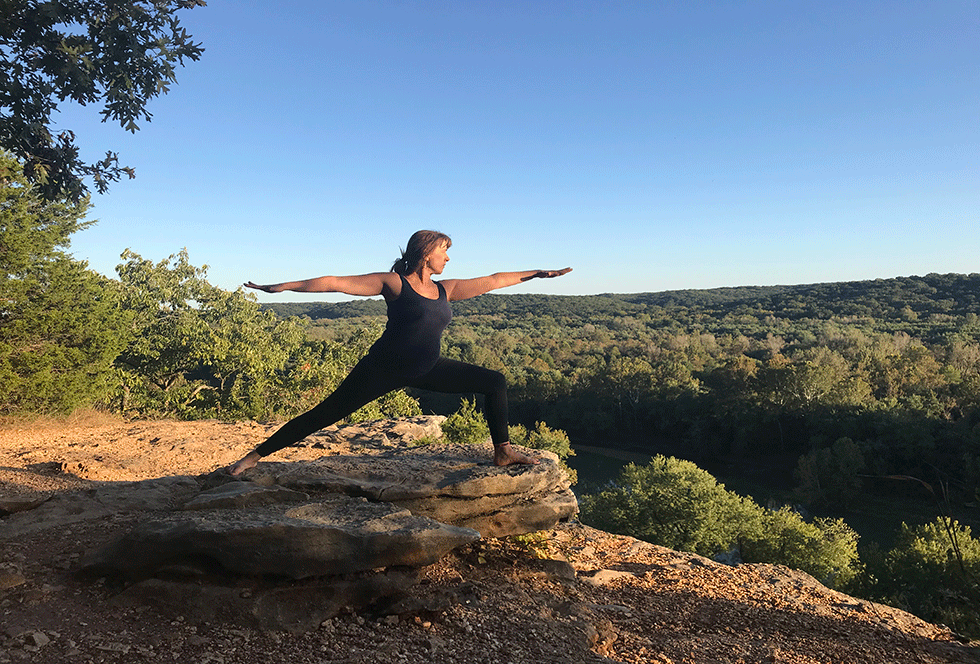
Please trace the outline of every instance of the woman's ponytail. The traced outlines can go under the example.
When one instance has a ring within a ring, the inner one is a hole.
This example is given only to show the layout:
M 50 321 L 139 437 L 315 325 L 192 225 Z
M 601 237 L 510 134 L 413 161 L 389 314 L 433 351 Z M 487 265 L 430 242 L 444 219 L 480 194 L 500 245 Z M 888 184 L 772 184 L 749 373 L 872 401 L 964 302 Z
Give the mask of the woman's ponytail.
M 408 267 L 408 261 L 403 253 L 401 258 L 397 259 L 394 263 L 391 269 L 391 272 L 394 272 L 402 276 L 406 276 L 409 272 Z

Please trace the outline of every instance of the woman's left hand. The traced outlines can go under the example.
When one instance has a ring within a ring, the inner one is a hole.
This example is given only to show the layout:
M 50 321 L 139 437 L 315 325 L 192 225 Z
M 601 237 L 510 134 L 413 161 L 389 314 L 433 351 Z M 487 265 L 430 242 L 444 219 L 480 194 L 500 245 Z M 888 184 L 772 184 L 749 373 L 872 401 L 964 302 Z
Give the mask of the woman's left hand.
M 535 278 L 551 278 L 561 276 L 573 270 L 570 266 L 560 270 L 543 270 L 539 271 L 534 274 L 524 278 L 522 281 L 526 281 Z

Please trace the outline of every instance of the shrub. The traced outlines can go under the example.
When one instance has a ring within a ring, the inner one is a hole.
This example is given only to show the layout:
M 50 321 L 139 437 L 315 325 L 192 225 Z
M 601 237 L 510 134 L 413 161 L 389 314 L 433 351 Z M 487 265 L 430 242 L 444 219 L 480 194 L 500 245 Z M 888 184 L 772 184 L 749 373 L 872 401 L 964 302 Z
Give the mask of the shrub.
M 534 428 L 530 431 L 523 426 L 517 425 L 509 427 L 509 437 L 512 444 L 524 446 L 534 449 L 547 450 L 556 454 L 572 485 L 577 482 L 577 472 L 566 464 L 566 459 L 574 454 L 568 436 L 564 431 L 557 429 L 552 429 L 543 422 L 537 422 Z
M 564 431 L 550 428 L 543 422 L 537 422 L 533 430 L 529 430 L 521 425 L 510 426 L 508 430 L 509 439 L 512 444 L 554 452 L 558 457 L 572 484 L 577 481 L 577 473 L 564 462 L 568 456 L 574 455 L 568 436 Z M 487 441 L 490 436 L 489 428 L 482 413 L 477 410 L 475 401 L 463 399 L 460 408 L 446 419 L 441 426 L 444 436 L 442 443 L 479 444 Z
M 714 477 L 691 462 L 658 455 L 645 466 L 630 464 L 625 466 L 617 482 L 597 494 L 584 496 L 580 502 L 582 521 L 604 530 L 629 535 L 670 548 L 709 555 L 729 549 L 744 537 L 761 534 L 761 509 L 751 501 L 726 490 Z
M 816 520 L 809 524 L 793 509 L 768 510 L 748 499 L 729 491 L 712 476 L 691 462 L 657 455 L 647 466 L 627 465 L 616 482 L 597 494 L 581 497 L 582 521 L 603 530 L 632 536 L 667 547 L 709 556 L 738 547 L 744 561 L 782 564 L 809 573 L 828 585 L 839 585 L 850 581 L 858 572 L 857 534 L 841 520 Z
M 880 558 L 877 565 L 869 565 L 869 571 L 863 580 L 871 597 L 907 610 L 928 621 L 947 625 L 955 630 L 974 638 L 980 638 L 980 541 L 972 536 L 970 528 L 947 517 L 941 517 L 930 523 L 913 527 L 903 523 L 895 546 Z
M 746 538 L 742 543 L 741 551 L 744 562 L 764 562 L 784 565 L 810 574 L 829 587 L 844 587 L 861 572 L 857 547 L 858 534 L 841 519 L 816 519 L 812 522 L 805 521 L 799 514 L 787 506 L 777 510 L 765 510 L 762 517 L 761 538 Z
M 490 436 L 489 429 L 483 416 L 477 408 L 475 400 L 463 399 L 459 409 L 445 420 L 441 425 L 445 442 L 461 444 L 477 444 L 485 442 Z

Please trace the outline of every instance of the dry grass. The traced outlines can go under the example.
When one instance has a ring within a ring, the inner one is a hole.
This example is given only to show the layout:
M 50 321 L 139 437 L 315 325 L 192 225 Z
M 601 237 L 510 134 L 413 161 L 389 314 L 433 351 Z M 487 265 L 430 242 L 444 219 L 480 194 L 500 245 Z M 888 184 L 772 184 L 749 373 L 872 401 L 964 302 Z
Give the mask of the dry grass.
M 93 408 L 79 409 L 68 415 L 23 414 L 9 415 L 0 415 L 0 430 L 19 429 L 29 427 L 34 430 L 58 430 L 66 428 L 90 428 L 108 426 L 124 423 L 126 419 L 120 415 Z

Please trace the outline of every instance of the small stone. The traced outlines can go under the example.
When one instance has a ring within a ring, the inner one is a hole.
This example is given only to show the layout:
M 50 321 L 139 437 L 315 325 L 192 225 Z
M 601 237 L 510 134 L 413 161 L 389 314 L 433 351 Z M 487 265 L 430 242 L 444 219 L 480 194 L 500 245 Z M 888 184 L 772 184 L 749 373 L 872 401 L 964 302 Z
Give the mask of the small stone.
M 0 590 L 12 588 L 26 583 L 25 577 L 18 573 L 6 571 L 0 571 Z
M 36 631 L 30 634 L 29 638 L 33 645 L 39 648 L 43 647 L 49 644 L 51 640 L 47 635 L 40 631 Z
M 436 651 L 440 650 L 445 646 L 445 642 L 439 637 L 434 635 L 428 637 L 422 644 L 423 648 L 432 651 Z
M 628 572 L 618 570 L 602 569 L 590 577 L 584 577 L 583 579 L 585 582 L 595 586 L 606 586 L 620 579 L 634 577 L 634 575 Z

